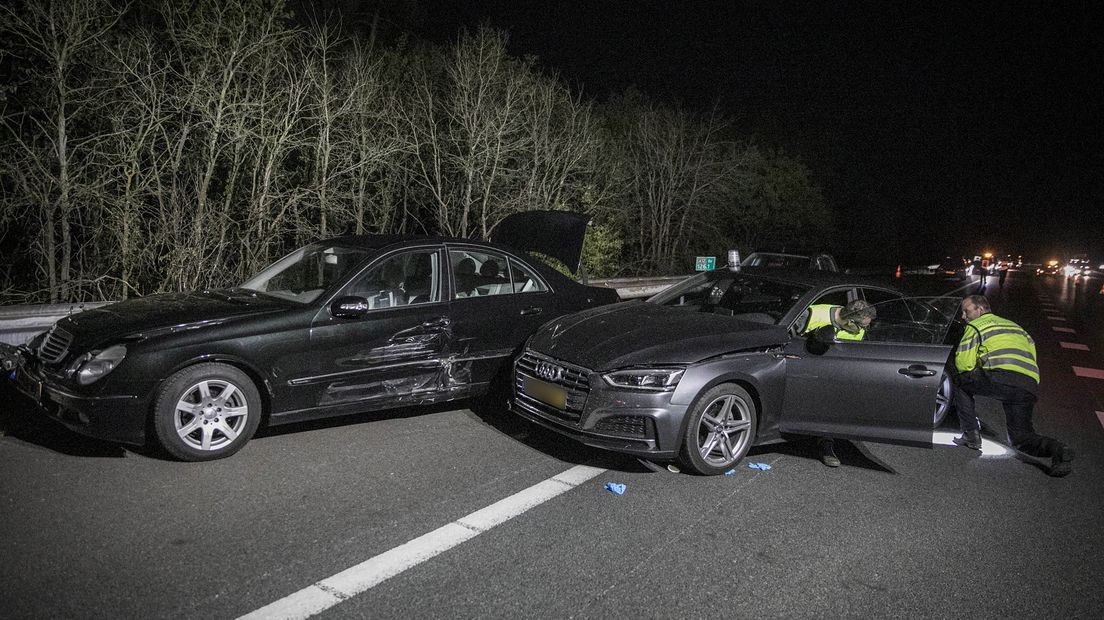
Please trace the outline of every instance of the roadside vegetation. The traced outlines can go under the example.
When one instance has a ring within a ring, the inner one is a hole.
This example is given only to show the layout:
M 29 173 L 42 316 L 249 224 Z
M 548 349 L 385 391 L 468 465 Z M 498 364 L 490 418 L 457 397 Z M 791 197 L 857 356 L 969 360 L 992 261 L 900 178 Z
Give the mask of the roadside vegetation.
M 523 209 L 567 209 L 594 216 L 584 260 L 590 277 L 686 272 L 697 254 L 722 255 L 728 247 L 822 245 L 832 217 L 808 169 L 794 158 L 738 133 L 730 120 L 715 114 L 700 114 L 631 90 L 598 101 L 585 98 L 532 59 L 510 56 L 507 33 L 484 27 L 461 33 L 449 44 L 437 45 L 400 34 L 343 30 L 336 21 L 296 17 L 281 0 L 220 0 L 122 4 L 98 0 L 29 0 L 0 6 L 0 290 L 0 303 L 109 300 L 155 292 L 234 284 L 300 244 L 339 234 L 422 233 L 485 239 L 504 216 Z

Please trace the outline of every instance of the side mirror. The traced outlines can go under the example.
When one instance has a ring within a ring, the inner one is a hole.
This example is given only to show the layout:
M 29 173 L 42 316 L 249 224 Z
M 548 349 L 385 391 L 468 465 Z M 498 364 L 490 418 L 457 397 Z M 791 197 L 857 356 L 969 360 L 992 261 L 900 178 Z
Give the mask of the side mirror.
M 370 307 L 368 300 L 362 297 L 356 296 L 343 296 L 334 300 L 330 306 L 330 311 L 331 315 L 337 318 L 348 319 L 353 319 L 360 318 L 367 314 Z

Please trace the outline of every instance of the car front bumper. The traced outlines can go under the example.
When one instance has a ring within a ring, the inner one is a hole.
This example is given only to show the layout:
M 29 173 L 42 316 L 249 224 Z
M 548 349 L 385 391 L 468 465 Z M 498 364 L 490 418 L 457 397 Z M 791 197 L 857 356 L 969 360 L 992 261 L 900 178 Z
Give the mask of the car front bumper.
M 6 373 L 17 390 L 30 398 L 47 416 L 79 434 L 100 439 L 132 445 L 143 445 L 146 440 L 145 423 L 146 417 L 144 403 L 137 395 L 81 395 L 59 384 L 57 380 L 42 371 L 24 357 L 14 369 Z
M 672 392 L 648 392 L 617 389 L 605 386 L 597 375 L 578 368 L 573 369 L 576 376 L 590 375 L 585 392 L 579 387 L 582 381 L 576 381 L 574 387 L 568 387 L 567 403 L 550 404 L 549 385 L 528 371 L 525 364 L 516 364 L 509 408 L 517 415 L 588 446 L 655 460 L 672 459 L 678 455 L 683 420 L 688 407 L 670 404 Z M 534 390 L 534 383 L 541 388 Z

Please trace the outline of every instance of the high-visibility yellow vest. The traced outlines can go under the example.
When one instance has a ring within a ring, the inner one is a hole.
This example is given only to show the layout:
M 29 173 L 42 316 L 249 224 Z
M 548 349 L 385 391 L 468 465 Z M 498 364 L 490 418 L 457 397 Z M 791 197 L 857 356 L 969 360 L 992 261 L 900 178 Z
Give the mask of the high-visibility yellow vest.
M 834 308 L 841 308 L 841 306 L 829 304 L 814 304 L 809 307 L 809 317 L 805 329 L 803 333 L 809 333 L 821 327 L 825 326 L 832 325 L 831 315 Z M 835 338 L 839 340 L 862 340 L 865 334 L 865 330 L 861 329 L 856 333 L 851 333 L 843 329 L 835 329 Z
M 969 322 L 957 349 L 955 359 L 955 366 L 961 372 L 967 372 L 975 368 L 979 360 L 985 370 L 1003 370 L 1017 372 L 1031 377 L 1037 384 L 1040 380 L 1034 341 L 1028 333 L 1015 323 L 988 312 Z

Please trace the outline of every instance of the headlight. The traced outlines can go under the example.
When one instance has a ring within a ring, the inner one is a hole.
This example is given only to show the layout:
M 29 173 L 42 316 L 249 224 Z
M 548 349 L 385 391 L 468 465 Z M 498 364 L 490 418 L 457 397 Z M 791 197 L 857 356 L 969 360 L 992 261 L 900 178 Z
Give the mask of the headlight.
M 112 371 L 125 357 L 127 350 L 125 345 L 116 345 L 91 356 L 78 367 L 77 374 L 77 380 L 82 385 L 88 385 L 102 378 Z
M 669 391 L 674 390 L 686 370 L 682 368 L 659 368 L 657 369 L 631 369 L 615 371 L 602 375 L 606 382 L 615 387 L 654 391 Z

